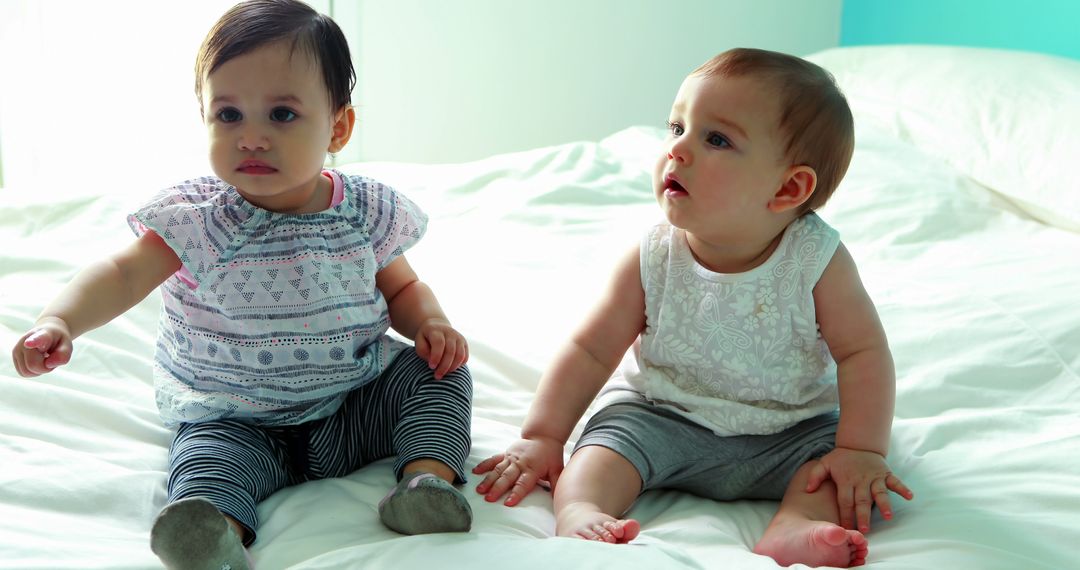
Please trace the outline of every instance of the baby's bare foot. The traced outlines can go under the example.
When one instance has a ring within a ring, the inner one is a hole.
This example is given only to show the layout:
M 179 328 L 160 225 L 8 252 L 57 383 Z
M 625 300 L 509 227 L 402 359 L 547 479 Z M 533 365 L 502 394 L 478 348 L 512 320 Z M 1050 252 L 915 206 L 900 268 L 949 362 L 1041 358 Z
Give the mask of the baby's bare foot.
M 569 505 L 560 512 L 557 519 L 556 530 L 557 536 L 578 538 L 613 543 L 626 543 L 636 538 L 640 530 L 640 524 L 635 519 L 617 519 L 594 509 L 581 505 Z
M 813 567 L 823 566 L 844 567 L 853 567 L 865 564 L 868 551 L 867 539 L 859 531 L 849 530 L 829 522 L 792 519 L 785 521 L 774 521 L 754 549 L 755 553 L 771 557 L 783 567 L 798 563 Z

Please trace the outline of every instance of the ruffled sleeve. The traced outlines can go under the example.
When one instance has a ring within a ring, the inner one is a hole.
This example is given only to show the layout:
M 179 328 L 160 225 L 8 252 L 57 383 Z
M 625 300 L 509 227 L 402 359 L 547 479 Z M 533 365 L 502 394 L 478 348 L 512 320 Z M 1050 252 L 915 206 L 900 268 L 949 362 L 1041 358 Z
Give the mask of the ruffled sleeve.
M 224 248 L 228 246 L 229 237 L 223 234 L 221 223 L 216 223 L 214 214 L 224 199 L 223 191 L 214 178 L 200 178 L 163 190 L 136 211 L 128 216 L 128 223 L 135 235 L 140 237 L 148 231 L 152 231 L 160 236 L 179 258 L 183 266 L 175 275 L 194 289 L 203 282 Z
M 353 193 L 361 223 L 370 238 L 375 259 L 379 270 L 384 268 L 420 240 L 427 228 L 428 217 L 416 204 L 390 187 L 373 180 L 360 176 L 347 176 L 346 181 L 348 187 L 346 191 Z

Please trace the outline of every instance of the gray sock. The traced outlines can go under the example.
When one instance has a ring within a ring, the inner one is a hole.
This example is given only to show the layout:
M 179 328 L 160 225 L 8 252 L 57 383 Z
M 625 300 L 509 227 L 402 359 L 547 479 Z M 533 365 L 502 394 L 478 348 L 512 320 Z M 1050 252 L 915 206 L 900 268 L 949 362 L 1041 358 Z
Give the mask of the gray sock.
M 155 521 L 151 533 L 151 549 L 170 570 L 251 570 L 252 566 L 240 539 L 220 511 L 209 502 L 200 498 L 187 498 L 175 502 L 164 508 Z
M 472 515 L 471 508 L 464 496 L 449 483 L 433 474 L 420 472 L 405 476 L 387 495 L 379 504 L 379 512 L 382 522 L 389 528 L 397 532 L 409 535 L 448 532 L 466 532 L 471 528 Z

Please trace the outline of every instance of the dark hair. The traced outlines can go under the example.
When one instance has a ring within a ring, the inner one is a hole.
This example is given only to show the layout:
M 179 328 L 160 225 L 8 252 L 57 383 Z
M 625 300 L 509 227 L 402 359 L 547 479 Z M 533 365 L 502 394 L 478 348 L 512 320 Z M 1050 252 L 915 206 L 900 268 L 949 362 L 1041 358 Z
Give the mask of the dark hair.
M 779 129 L 786 141 L 785 158 L 793 164 L 811 166 L 817 175 L 817 185 L 812 195 L 800 209 L 800 213 L 822 207 L 842 180 L 850 163 L 854 148 L 854 131 L 853 118 L 846 99 L 829 73 L 817 65 L 792 55 L 757 49 L 737 48 L 719 54 L 692 72 L 690 76 L 755 77 L 776 90 L 780 113 Z
M 205 79 L 227 61 L 270 43 L 281 40 L 292 40 L 292 52 L 300 49 L 309 54 L 319 66 L 329 95 L 332 110 L 336 111 L 351 103 L 351 93 L 355 84 L 355 73 L 346 39 L 339 27 L 330 17 L 320 14 L 305 3 L 295 0 L 249 0 L 233 6 L 214 24 L 201 45 L 195 65 L 195 90 L 202 111 L 202 90 Z

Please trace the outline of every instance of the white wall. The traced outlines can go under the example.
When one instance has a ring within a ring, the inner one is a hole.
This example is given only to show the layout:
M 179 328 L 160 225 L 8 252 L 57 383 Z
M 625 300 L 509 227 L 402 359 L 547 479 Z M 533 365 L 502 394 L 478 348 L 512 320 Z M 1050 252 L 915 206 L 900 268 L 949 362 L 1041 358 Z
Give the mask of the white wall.
M 361 159 L 430 162 L 463 161 L 500 153 L 577 140 L 595 140 L 632 124 L 662 124 L 677 86 L 687 72 L 715 53 L 739 44 L 805 54 L 838 44 L 841 0 L 367 0 L 311 0 L 316 10 L 331 11 L 349 34 L 360 83 L 353 96 L 360 116 L 358 131 L 337 162 Z M 143 197 L 166 184 L 209 172 L 203 128 L 192 89 L 195 52 L 210 26 L 236 0 L 0 0 L 0 149 L 5 189 L 45 188 L 55 195 L 80 195 L 90 186 Z
M 93 1 L 73 0 L 0 0 L 0 146 L 5 192 L 46 191 L 55 196 L 80 195 L 90 186 L 145 197 L 164 185 L 209 172 L 204 131 L 194 92 L 194 61 L 200 43 L 212 23 L 236 0 L 188 0 L 177 2 L 126 0 Z
M 358 107 L 359 129 L 341 159 L 441 162 L 470 160 L 494 154 L 577 140 L 595 140 L 627 126 L 638 124 L 663 125 L 679 82 L 690 70 L 722 50 L 738 46 L 757 47 L 804 55 L 839 44 L 841 0 L 363 0 L 334 2 L 335 18 L 347 29 L 359 78 L 353 101 Z

